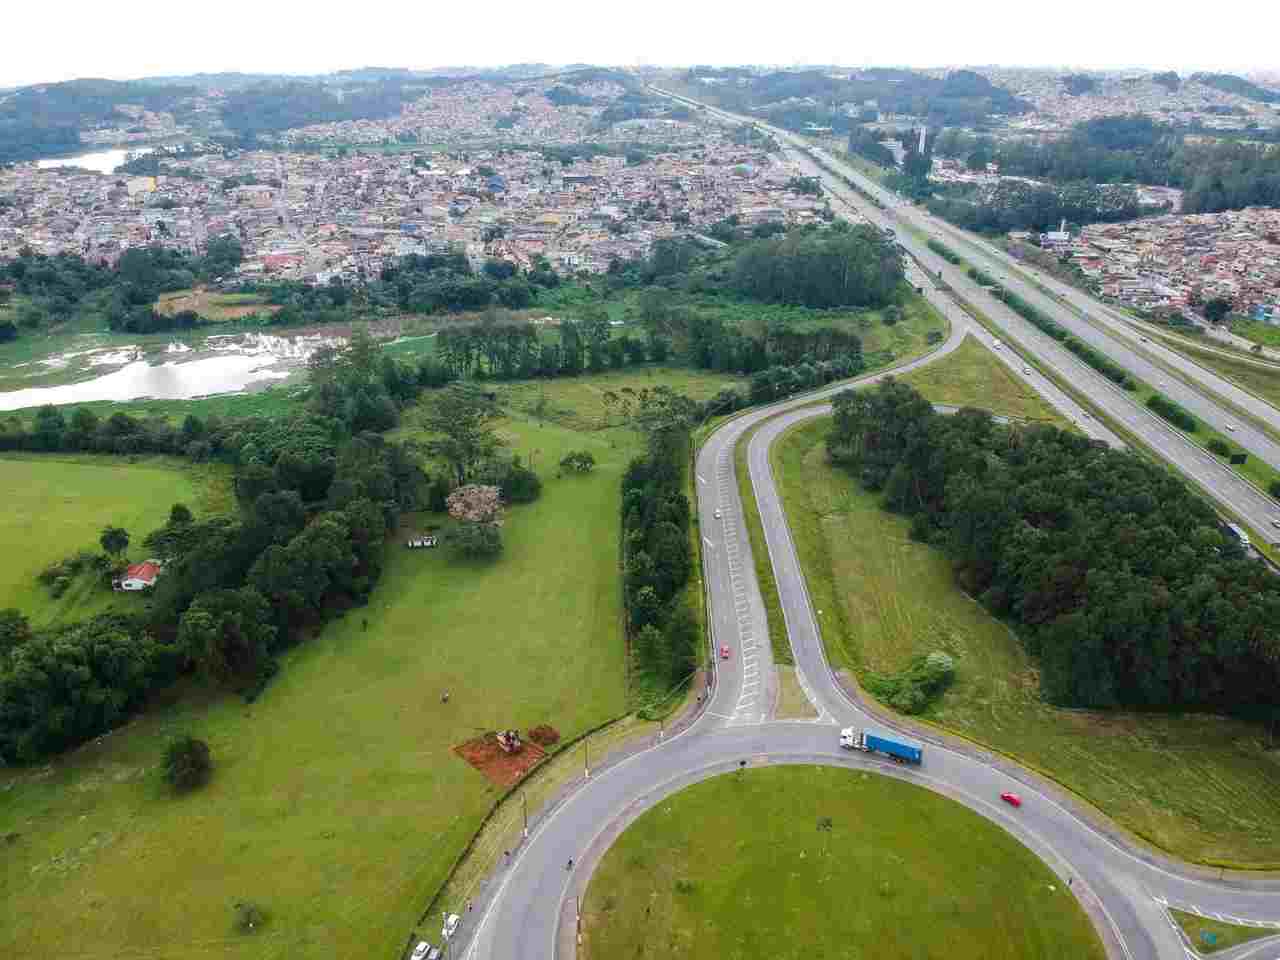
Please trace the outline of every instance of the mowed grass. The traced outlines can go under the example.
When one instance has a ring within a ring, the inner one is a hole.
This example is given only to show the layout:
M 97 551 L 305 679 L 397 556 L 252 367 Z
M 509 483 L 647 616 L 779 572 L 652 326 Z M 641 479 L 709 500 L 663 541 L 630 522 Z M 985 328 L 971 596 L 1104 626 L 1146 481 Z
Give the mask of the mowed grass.
M 665 800 L 634 822 L 608 851 L 592 880 L 583 905 L 586 960 L 673 958 L 716 960 L 723 958 L 872 958 L 890 960 L 929 957 L 1036 960 L 1101 960 L 1105 953 L 1087 918 L 1066 887 L 1033 853 L 993 824 L 959 804 L 917 786 L 873 774 L 828 767 L 765 767 L 703 781 Z
M 1065 426 L 1065 421 L 1027 382 L 1016 375 L 975 338 L 966 336 L 959 347 L 948 356 L 905 375 L 899 379 L 915 388 L 930 401 L 961 406 L 971 406 L 1026 420 L 1052 422 Z
M 1171 342 L 1172 346 L 1202 365 L 1209 368 L 1274 405 L 1280 406 L 1280 367 L 1275 366 L 1265 367 L 1242 358 L 1229 357 L 1217 352 L 1186 345 L 1182 342 Z
M 0 608 L 17 607 L 37 626 L 81 618 L 111 608 L 137 609 L 140 597 L 114 594 L 88 573 L 77 578 L 62 598 L 55 599 L 37 577 L 44 568 L 84 549 L 100 552 L 99 537 L 105 525 L 123 526 L 133 538 L 127 556 L 145 560 L 144 535 L 165 524 L 171 505 L 185 502 L 199 517 L 231 508 L 231 472 L 213 465 L 200 466 L 160 457 L 141 458 L 6 454 L 0 457 L 0 484 L 7 492 L 0 514 L 0 542 L 4 547 L 3 573 L 0 577 Z
M 0 835 L 13 834 L 0 875 L 0 956 L 198 958 L 393 957 L 500 793 L 451 749 L 486 730 L 551 723 L 566 740 L 625 711 L 626 699 L 618 565 L 620 476 L 640 441 L 622 430 L 583 432 L 515 413 L 498 426 L 516 452 L 533 459 L 546 484 L 539 501 L 508 510 L 502 558 L 490 565 L 462 565 L 442 551 L 408 551 L 396 541 L 387 546 L 387 568 L 367 607 L 353 610 L 286 653 L 281 673 L 256 703 L 194 690 L 173 693 L 121 730 L 41 767 L 0 773 Z M 164 744 L 179 732 L 203 737 L 211 746 L 216 771 L 209 786 L 178 800 L 163 786 L 158 767 Z M 269 917 L 263 929 L 247 937 L 233 931 L 233 903 L 248 899 L 260 905 Z M 556 478 L 553 465 L 570 449 L 592 450 L 598 465 L 591 475 Z M 440 517 L 407 517 L 404 531 L 419 530 Z
M 1188 938 L 1195 950 L 1200 954 L 1209 955 L 1258 939 L 1278 936 L 1275 928 L 1261 928 L 1233 924 L 1170 908 L 1170 914 Z
M 1237 335 L 1259 344 L 1270 347 L 1280 347 L 1280 327 L 1256 320 L 1236 320 L 1231 323 L 1230 328 L 1231 332 Z
M 822 417 L 788 433 L 773 449 L 774 468 L 800 558 L 832 662 L 862 676 L 901 669 L 916 654 L 945 649 L 957 659 L 957 682 L 926 715 L 927 720 L 1015 757 L 1061 782 L 1135 834 L 1181 858 L 1211 863 L 1260 866 L 1280 864 L 1280 752 L 1261 727 L 1210 715 L 1142 715 L 1055 709 L 1040 701 L 1037 669 L 1013 633 L 955 586 L 948 560 L 939 550 L 909 541 L 906 521 L 880 509 L 878 499 L 827 463 L 823 440 L 831 419 Z

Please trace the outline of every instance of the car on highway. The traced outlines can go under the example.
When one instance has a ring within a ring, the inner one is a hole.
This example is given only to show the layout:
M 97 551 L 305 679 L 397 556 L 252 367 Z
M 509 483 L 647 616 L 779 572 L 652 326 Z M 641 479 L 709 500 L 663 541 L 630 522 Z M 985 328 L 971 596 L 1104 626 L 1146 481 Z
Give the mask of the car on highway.
M 419 941 L 415 947 L 411 955 L 411 960 L 439 960 L 441 953 L 439 949 L 431 946 L 427 941 Z
M 720 508 L 715 508 L 713 515 L 715 519 L 721 519 L 722 514 Z
M 1140 336 L 1139 338 L 1140 342 L 1144 343 L 1148 343 L 1149 342 L 1148 338 L 1144 336 Z
M 1011 792 L 1002 792 L 999 799 L 1016 808 L 1022 806 L 1022 799 L 1019 794 Z
M 1236 427 L 1231 424 L 1225 424 L 1226 430 L 1230 432 L 1236 432 Z
M 442 928 L 442 937 L 446 942 L 456 933 L 461 919 L 459 915 L 455 914 L 448 914 L 444 920 Z
M 1270 522 L 1273 527 L 1280 529 L 1280 518 L 1272 518 Z
M 731 652 L 730 647 L 726 644 L 720 646 L 720 654 L 721 658 L 726 660 L 730 658 Z
M 1028 367 L 1024 366 L 1022 368 L 1022 373 L 1025 375 L 1029 375 L 1030 371 Z

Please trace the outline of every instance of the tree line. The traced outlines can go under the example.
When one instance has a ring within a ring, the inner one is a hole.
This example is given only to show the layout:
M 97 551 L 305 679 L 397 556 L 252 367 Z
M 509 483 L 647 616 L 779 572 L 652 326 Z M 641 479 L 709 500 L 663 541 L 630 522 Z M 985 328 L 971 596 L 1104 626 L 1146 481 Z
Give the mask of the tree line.
M 0 262 L 0 284 L 8 284 L 27 301 L 17 309 L 16 327 L 11 320 L 0 332 L 0 339 L 12 339 L 18 335 L 18 327 L 36 329 L 51 321 L 64 322 L 83 310 L 100 310 L 112 330 L 141 333 L 194 326 L 202 321 L 190 310 L 169 317 L 154 310 L 157 298 L 163 293 L 186 289 L 233 272 L 244 256 L 238 237 L 227 235 L 210 239 L 204 254 L 197 256 L 158 245 L 130 248 L 111 267 L 85 260 L 81 255 L 63 253 L 50 256 L 24 249 L 16 259 Z
M 690 676 L 696 666 L 697 648 L 701 633 L 685 589 L 693 569 L 693 555 L 690 543 L 691 507 L 683 489 L 690 453 L 690 430 L 698 411 L 692 402 L 662 386 L 637 396 L 633 421 L 646 435 L 647 453 L 629 463 L 622 480 L 623 577 L 628 636 L 639 676 L 655 695 L 663 693 Z
M 986 411 L 967 409 L 942 417 L 912 388 L 891 379 L 875 389 L 838 394 L 827 445 L 831 459 L 850 471 L 867 489 L 882 492 L 885 508 L 911 517 L 911 537 L 939 546 L 950 558 L 959 584 L 995 615 L 1011 623 L 1040 666 L 1042 693 L 1053 703 L 1080 707 L 1173 708 L 1204 707 L 1255 715 L 1280 708 L 1280 637 L 1273 627 L 1280 615 L 1280 584 L 1261 563 L 1248 559 L 1203 499 L 1164 468 L 1053 427 L 1000 424 Z

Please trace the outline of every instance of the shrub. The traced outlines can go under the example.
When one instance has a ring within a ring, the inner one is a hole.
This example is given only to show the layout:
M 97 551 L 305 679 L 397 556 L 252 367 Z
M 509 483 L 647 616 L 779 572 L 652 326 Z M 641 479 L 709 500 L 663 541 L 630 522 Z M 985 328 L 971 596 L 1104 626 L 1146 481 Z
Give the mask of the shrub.
M 183 792 L 207 783 L 212 767 L 210 749 L 204 741 L 188 736 L 183 736 L 172 741 L 166 749 L 164 757 L 164 769 L 165 779 L 176 789 Z
M 1194 417 L 1186 410 L 1179 405 L 1160 394 L 1153 394 L 1147 401 L 1146 405 L 1167 421 L 1187 432 L 1196 432 L 1198 424 Z
M 542 724 L 529 729 L 528 734 L 528 740 L 545 748 L 555 744 L 559 741 L 560 735 L 556 729 L 550 725 Z
M 239 901 L 233 907 L 235 918 L 234 924 L 237 931 L 241 933 L 252 933 L 265 925 L 266 919 L 265 912 L 256 904 L 250 901 Z
M 1206 445 L 1207 449 L 1220 456 L 1227 457 L 1231 455 L 1231 447 L 1223 439 L 1214 437 Z
M 463 523 L 456 524 L 446 538 L 445 543 L 453 555 L 469 559 L 490 558 L 498 556 L 502 550 L 502 541 L 500 528 L 494 523 Z
M 1272 481 L 1269 487 L 1269 492 L 1272 497 L 1280 500 L 1280 481 Z

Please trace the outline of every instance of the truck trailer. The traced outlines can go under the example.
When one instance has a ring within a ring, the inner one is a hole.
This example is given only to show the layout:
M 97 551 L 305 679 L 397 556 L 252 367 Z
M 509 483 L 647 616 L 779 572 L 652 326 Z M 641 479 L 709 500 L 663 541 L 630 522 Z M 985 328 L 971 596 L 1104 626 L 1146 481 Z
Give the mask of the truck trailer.
M 857 749 L 866 752 L 879 752 L 888 756 L 896 762 L 918 764 L 922 761 L 923 748 L 921 744 L 906 739 L 896 734 L 889 734 L 869 728 L 858 730 L 852 727 L 842 729 L 840 736 L 840 746 L 846 749 Z

